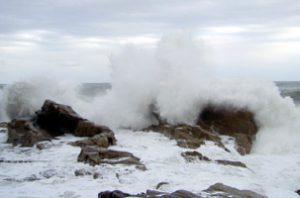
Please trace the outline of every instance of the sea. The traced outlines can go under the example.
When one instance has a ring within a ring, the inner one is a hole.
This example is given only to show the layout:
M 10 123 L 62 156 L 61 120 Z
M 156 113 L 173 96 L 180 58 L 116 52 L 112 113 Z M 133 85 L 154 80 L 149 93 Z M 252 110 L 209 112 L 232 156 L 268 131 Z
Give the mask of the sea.
M 161 38 L 156 47 L 143 49 L 133 46 L 120 50 L 118 54 L 111 57 L 112 74 L 111 83 L 92 83 L 76 84 L 60 80 L 41 78 L 32 78 L 10 84 L 0 86 L 0 122 L 23 116 L 32 115 L 40 109 L 46 98 L 70 106 L 83 117 L 97 124 L 108 126 L 114 133 L 118 143 L 109 149 L 129 152 L 138 157 L 145 166 L 146 170 L 137 169 L 133 166 L 104 164 L 93 166 L 76 161 L 80 151 L 80 147 L 73 147 L 69 143 L 83 138 L 66 134 L 51 141 L 45 142 L 45 149 L 40 150 L 35 146 L 30 148 L 15 146 L 7 143 L 7 129 L 0 127 L 0 197 L 21 198 L 57 197 L 68 198 L 76 198 L 97 197 L 99 192 L 110 190 L 120 190 L 128 193 L 135 194 L 149 190 L 157 190 L 156 185 L 164 183 L 158 191 L 171 192 L 184 189 L 198 194 L 217 182 L 239 189 L 250 190 L 271 198 L 298 198 L 296 191 L 300 189 L 300 87 L 300 81 L 271 82 L 246 79 L 217 79 L 211 75 L 213 68 L 203 60 L 203 49 L 198 47 L 197 42 L 190 37 L 173 35 Z M 170 124 L 194 124 L 201 110 L 208 105 L 236 108 L 246 108 L 253 113 L 258 130 L 250 155 L 241 156 L 236 150 L 234 139 L 227 136 L 221 136 L 221 140 L 227 151 L 210 141 L 196 149 L 179 148 L 175 141 L 159 133 L 140 131 L 146 127 L 156 123 L 152 115 L 153 110 Z M 196 151 L 210 158 L 211 162 L 197 160 L 189 163 L 180 155 L 186 151 Z M 238 161 L 246 164 L 247 168 L 220 165 L 213 161 L 222 160 Z M 74 175 L 79 170 L 89 174 L 79 176 Z M 210 198 L 204 194 L 200 196 Z

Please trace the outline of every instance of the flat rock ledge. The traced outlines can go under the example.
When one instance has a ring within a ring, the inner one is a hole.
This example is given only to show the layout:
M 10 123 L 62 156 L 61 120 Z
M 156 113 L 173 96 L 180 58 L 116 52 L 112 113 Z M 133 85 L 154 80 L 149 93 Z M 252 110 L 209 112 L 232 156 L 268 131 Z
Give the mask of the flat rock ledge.
M 116 190 L 114 191 L 105 191 L 101 192 L 98 194 L 98 198 L 124 198 L 128 197 L 145 198 L 210 198 L 208 197 L 215 198 L 217 197 L 222 198 L 267 198 L 266 196 L 258 194 L 258 193 L 248 190 L 239 190 L 239 189 L 228 186 L 221 183 L 216 183 L 205 190 L 200 192 L 201 193 L 194 193 L 189 191 L 183 190 L 178 190 L 174 192 L 170 193 L 162 192 L 158 191 L 148 190 L 144 193 L 134 194 L 125 193 L 121 191 Z

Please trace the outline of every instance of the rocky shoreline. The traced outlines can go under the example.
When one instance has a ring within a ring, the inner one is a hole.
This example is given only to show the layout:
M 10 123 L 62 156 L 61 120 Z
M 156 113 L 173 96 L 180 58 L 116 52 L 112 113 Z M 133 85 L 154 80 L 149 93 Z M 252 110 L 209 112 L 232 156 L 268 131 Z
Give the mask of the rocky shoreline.
M 83 118 L 74 111 L 71 107 L 48 100 L 46 100 L 40 110 L 36 112 L 34 116 L 23 118 L 15 118 L 10 122 L 2 125 L 8 129 L 8 137 L 7 142 L 17 146 L 30 147 L 34 145 L 40 145 L 40 142 L 49 141 L 54 138 L 68 133 L 80 137 L 86 137 L 85 139 L 72 142 L 71 145 L 80 147 L 81 151 L 76 161 L 90 164 L 92 167 L 101 164 L 108 164 L 112 165 L 119 164 L 130 166 L 134 165 L 138 170 L 147 171 L 147 164 L 143 164 L 139 157 L 128 152 L 109 149 L 110 146 L 117 144 L 117 140 L 112 130 L 105 126 L 95 124 Z M 210 105 L 201 112 L 195 125 L 179 124 L 175 126 L 161 120 L 158 114 L 152 114 L 157 118 L 158 124 L 147 127 L 143 131 L 149 131 L 161 133 L 171 139 L 176 140 L 178 146 L 185 148 L 194 149 L 198 148 L 207 141 L 211 141 L 224 150 L 230 152 L 224 145 L 221 140 L 220 135 L 226 135 L 236 140 L 236 150 L 242 155 L 249 154 L 258 129 L 252 113 L 244 109 L 239 109 L 219 107 L 214 107 Z M 182 197 L 200 197 L 202 196 L 186 191 L 181 190 L 173 193 L 153 192 L 148 191 L 137 195 L 132 195 L 118 191 L 108 191 L 99 193 L 98 197 L 107 198 L 118 198 L 130 196 L 141 197 L 169 197 L 173 198 Z M 222 184 L 215 184 L 215 188 L 211 187 L 205 191 L 207 197 L 265 197 L 254 192 L 239 190 Z M 198 152 L 192 151 L 183 152 L 181 155 L 187 162 L 202 161 L 224 165 L 234 166 L 240 168 L 247 168 L 247 165 L 241 162 L 225 160 L 212 160 Z M 217 185 L 220 190 L 215 190 Z

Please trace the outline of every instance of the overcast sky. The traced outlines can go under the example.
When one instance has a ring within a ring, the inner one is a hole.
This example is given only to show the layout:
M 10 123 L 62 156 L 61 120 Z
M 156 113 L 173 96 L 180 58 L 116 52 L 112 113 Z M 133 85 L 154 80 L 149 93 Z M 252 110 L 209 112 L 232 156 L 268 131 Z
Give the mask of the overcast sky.
M 60 79 L 67 79 L 85 82 L 93 82 L 110 81 L 109 56 L 117 49 L 129 43 L 144 46 L 154 45 L 163 35 L 182 30 L 190 30 L 209 47 L 216 74 L 223 77 L 259 78 L 273 80 L 300 80 L 300 0 L 251 0 L 247 1 L 237 0 L 0 0 L 0 83 L 7 83 L 31 76 L 50 75 L 56 76 Z

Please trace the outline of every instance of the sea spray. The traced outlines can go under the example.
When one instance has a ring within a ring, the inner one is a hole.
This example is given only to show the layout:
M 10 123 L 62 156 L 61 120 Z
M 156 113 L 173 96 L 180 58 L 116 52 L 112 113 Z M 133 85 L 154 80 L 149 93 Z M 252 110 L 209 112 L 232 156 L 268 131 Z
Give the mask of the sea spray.
M 151 115 L 151 107 L 154 105 L 162 118 L 172 124 L 185 123 L 194 124 L 202 108 L 209 104 L 220 106 L 228 106 L 239 109 L 244 108 L 252 111 L 255 115 L 255 120 L 259 127 L 257 138 L 255 145 L 254 152 L 263 152 L 268 153 L 285 151 L 292 152 L 298 152 L 300 147 L 297 141 L 299 138 L 299 133 L 295 130 L 299 124 L 300 116 L 291 98 L 287 97 L 283 98 L 278 89 L 273 82 L 269 82 L 252 80 L 245 80 L 219 79 L 213 76 L 213 70 L 205 60 L 204 46 L 199 47 L 199 42 L 192 37 L 180 34 L 165 37 L 158 43 L 154 51 L 139 48 L 132 46 L 126 48 L 120 53 L 114 56 L 111 61 L 113 70 L 112 81 L 112 88 L 106 96 L 96 99 L 95 112 L 93 116 L 96 121 L 107 124 L 112 127 L 123 128 L 139 129 L 156 122 Z
M 179 33 L 163 37 L 155 48 L 147 49 L 131 45 L 126 47 L 118 53 L 111 56 L 112 78 L 112 88 L 103 96 L 97 96 L 92 100 L 86 101 L 81 98 L 76 90 L 76 84 L 46 79 L 29 79 L 22 82 L 23 89 L 18 88 L 15 83 L 5 89 L 3 97 L 4 101 L 2 109 L 6 109 L 10 117 L 31 114 L 40 108 L 45 99 L 51 99 L 71 106 L 84 117 L 115 129 L 118 128 L 141 129 L 157 122 L 151 113 L 154 109 L 160 114 L 161 118 L 172 124 L 185 123 L 194 124 L 201 110 L 208 104 L 218 106 L 228 106 L 239 109 L 244 108 L 251 111 L 255 114 L 255 120 L 259 128 L 253 152 L 258 153 L 276 153 L 299 152 L 300 148 L 298 141 L 300 137 L 298 130 L 300 126 L 300 114 L 291 98 L 281 96 L 279 91 L 273 82 L 266 82 L 251 80 L 218 79 L 213 74 L 213 69 L 209 63 L 205 46 L 192 36 Z

